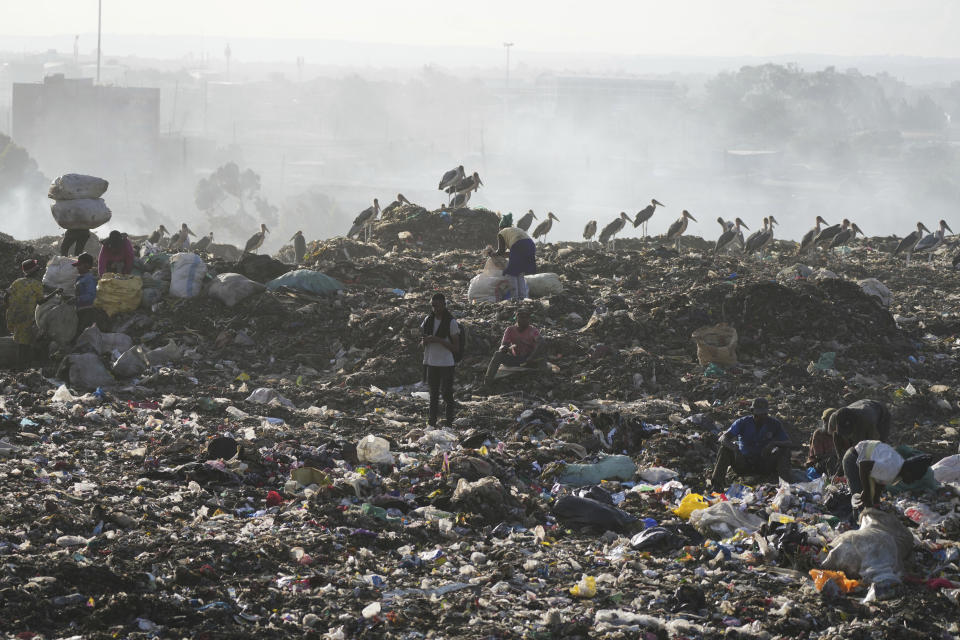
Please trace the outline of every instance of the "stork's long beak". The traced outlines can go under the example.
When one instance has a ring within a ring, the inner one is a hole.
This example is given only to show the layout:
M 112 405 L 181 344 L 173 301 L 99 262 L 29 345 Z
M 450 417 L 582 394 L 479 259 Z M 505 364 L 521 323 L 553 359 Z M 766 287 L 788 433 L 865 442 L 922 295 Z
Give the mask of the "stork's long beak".
M 698 221 L 697 220 L 693 215 L 688 212 L 687 215 L 688 217 L 694 221 Z
M 290 238 L 290 242 L 291 241 L 295 240 L 296 237 L 296 233 L 294 236 Z
M 925 226 L 926 225 L 921 223 L 922 229 L 928 233 L 933 233 Z
M 187 233 L 191 235 L 197 235 L 188 227 L 187 226 L 186 231 Z
M 270 231 L 264 224 L 263 230 L 266 232 L 270 232 Z
M 948 224 L 944 223 L 944 227 L 952 234 L 954 233 Z
M 659 206 L 666 206 L 662 203 L 661 203 L 655 199 L 654 200 L 653 198 L 652 203 Z
M 740 226 L 741 226 L 749 230 L 750 229 L 746 223 L 741 220 L 738 219 Z
M 555 220 L 559 221 L 559 218 L 553 214 L 551 212 L 550 216 Z

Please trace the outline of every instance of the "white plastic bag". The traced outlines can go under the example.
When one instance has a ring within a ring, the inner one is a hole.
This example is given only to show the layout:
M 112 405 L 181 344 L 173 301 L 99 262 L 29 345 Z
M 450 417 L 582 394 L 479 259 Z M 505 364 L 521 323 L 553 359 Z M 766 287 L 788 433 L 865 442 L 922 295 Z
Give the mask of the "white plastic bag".
M 373 435 L 367 435 L 358 442 L 356 446 L 358 461 L 379 464 L 394 464 L 394 458 L 390 450 L 389 441 Z
M 480 273 L 471 280 L 468 289 L 468 300 L 475 302 L 497 302 L 506 299 L 510 292 L 509 278 L 504 276 L 491 276 L 484 273 Z
M 180 360 L 182 356 L 180 349 L 173 339 L 170 339 L 167 344 L 163 347 L 151 350 L 146 353 L 147 362 L 152 366 L 166 364 L 172 362 L 176 362 Z
M 831 550 L 821 566 L 826 569 L 843 571 L 849 576 L 858 576 L 871 583 L 882 583 L 899 582 L 903 573 L 909 565 L 914 544 L 913 534 L 899 520 L 897 515 L 868 507 L 861 516 L 859 528 L 839 535 L 831 544 Z
M 888 307 L 892 301 L 892 294 L 888 287 L 878 280 L 874 278 L 869 278 L 858 281 L 858 283 L 862 291 L 867 294 L 876 297 L 884 307 Z
M 73 266 L 74 258 L 63 256 L 55 256 L 48 261 L 42 281 L 43 286 L 53 289 L 62 289 L 65 295 L 70 296 L 74 296 L 76 280 L 79 275 L 77 268 Z
M 229 307 L 233 307 L 239 302 L 248 297 L 264 291 L 266 287 L 262 284 L 249 279 L 239 273 L 229 273 L 216 275 L 208 290 L 208 295 Z
M 690 514 L 689 523 L 697 529 L 702 535 L 713 535 L 725 538 L 732 536 L 738 528 L 750 533 L 754 533 L 764 524 L 764 520 L 757 516 L 738 509 L 730 502 L 725 501 L 717 503 L 707 508 L 695 510 Z
M 524 276 L 528 289 L 528 294 L 530 298 L 539 298 L 559 294 L 563 292 L 563 286 L 558 275 L 554 273 L 547 272 Z
M 59 226 L 65 229 L 91 229 L 101 226 L 111 219 L 112 213 L 103 200 L 99 198 L 93 199 L 61 200 L 54 203 L 51 207 L 51 211 L 55 220 Z
M 48 197 L 55 200 L 99 199 L 108 188 L 109 182 L 97 177 L 80 174 L 65 174 L 53 180 L 48 191 Z
M 960 453 L 943 458 L 931 467 L 933 470 L 935 479 L 941 483 L 951 483 L 960 481 Z
M 171 278 L 170 295 L 174 297 L 185 298 L 191 298 L 200 295 L 204 278 L 207 272 L 206 265 L 201 257 L 192 253 L 178 253 L 170 259 Z

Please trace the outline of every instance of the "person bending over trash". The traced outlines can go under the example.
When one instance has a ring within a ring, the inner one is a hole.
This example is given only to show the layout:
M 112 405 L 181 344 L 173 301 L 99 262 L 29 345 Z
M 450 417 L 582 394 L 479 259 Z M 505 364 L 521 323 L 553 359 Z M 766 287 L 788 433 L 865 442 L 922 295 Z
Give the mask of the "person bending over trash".
M 509 278 L 512 299 L 521 300 L 528 297 L 529 292 L 524 275 L 536 275 L 536 247 L 534 242 L 523 229 L 513 226 L 512 214 L 507 214 L 501 218 L 498 234 L 498 247 L 496 255 L 504 255 L 509 247 L 509 260 L 502 274 Z
M 92 272 L 94 260 L 91 254 L 84 252 L 78 256 L 73 265 L 80 275 L 76 278 L 75 291 L 75 298 L 78 321 L 78 334 L 91 325 L 96 321 L 96 310 L 94 306 L 97 289 L 97 278 Z
M 126 235 L 115 230 L 110 232 L 108 238 L 101 241 L 102 246 L 98 257 L 98 272 L 100 276 L 108 272 L 122 274 L 131 274 L 134 260 L 134 250 Z
M 766 475 L 775 472 L 782 479 L 791 482 L 790 453 L 792 442 L 778 420 L 769 415 L 769 402 L 764 398 L 756 398 L 751 405 L 751 415 L 738 418 L 720 438 L 720 448 L 710 484 L 713 491 L 722 491 L 726 486 L 725 479 L 728 468 L 732 466 L 737 474 Z
M 40 264 L 37 260 L 32 259 L 21 262 L 22 277 L 14 281 L 7 290 L 7 303 L 6 318 L 7 326 L 17 346 L 17 367 L 25 367 L 33 359 L 35 344 L 38 334 L 35 318 L 36 306 L 63 292 L 60 288 L 46 296 L 43 295 L 43 288 L 40 277 L 42 272 Z
M 439 408 L 439 397 L 442 391 L 445 407 L 447 426 L 452 426 L 455 413 L 455 407 L 453 393 L 453 382 L 456 362 L 454 356 L 458 352 L 460 328 L 445 306 L 445 296 L 441 293 L 435 293 L 431 299 L 432 313 L 426 317 L 421 325 L 424 354 L 423 361 L 429 392 L 429 417 L 428 422 L 431 427 L 436 426 Z
M 520 366 L 536 361 L 542 351 L 543 341 L 538 328 L 530 324 L 531 316 L 530 311 L 526 309 L 519 309 L 516 315 L 516 323 L 505 330 L 500 347 L 497 352 L 493 355 L 486 372 L 484 383 L 488 385 L 492 383 L 501 365 L 512 366 Z
M 807 463 L 827 472 L 834 455 L 841 462 L 840 469 L 846 468 L 842 461 L 857 443 L 866 440 L 888 441 L 891 427 L 891 413 L 881 402 L 870 399 L 862 399 L 838 409 L 829 408 L 824 411 L 822 417 L 825 427 L 816 430 L 813 435 Z M 832 445 L 828 442 L 827 438 L 832 438 Z
M 915 483 L 923 477 L 932 463 L 932 456 L 925 454 L 917 454 L 905 460 L 892 446 L 877 440 L 863 440 L 851 447 L 843 461 L 844 470 L 851 492 L 851 503 L 855 510 L 878 505 L 884 487 L 893 483 L 898 479 L 908 484 Z

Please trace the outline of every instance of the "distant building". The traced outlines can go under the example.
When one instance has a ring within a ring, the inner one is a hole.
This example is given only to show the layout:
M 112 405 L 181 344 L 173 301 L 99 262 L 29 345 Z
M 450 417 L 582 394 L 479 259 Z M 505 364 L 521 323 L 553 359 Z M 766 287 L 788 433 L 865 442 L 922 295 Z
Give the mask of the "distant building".
M 156 158 L 159 136 L 160 89 L 156 88 L 138 88 L 107 86 L 95 86 L 90 78 L 69 79 L 59 74 L 46 77 L 42 83 L 14 83 L 12 98 L 12 138 L 37 159 L 42 170 L 49 175 L 70 172 L 111 174 L 119 165 L 132 172 L 149 169 Z

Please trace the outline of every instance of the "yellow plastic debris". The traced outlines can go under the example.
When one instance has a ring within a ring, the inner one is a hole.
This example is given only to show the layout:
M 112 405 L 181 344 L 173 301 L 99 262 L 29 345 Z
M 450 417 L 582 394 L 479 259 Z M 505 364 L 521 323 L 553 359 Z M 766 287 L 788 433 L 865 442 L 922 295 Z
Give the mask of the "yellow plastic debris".
M 568 591 L 575 597 L 584 598 L 593 598 L 597 594 L 596 581 L 594 577 L 583 574 L 579 582 Z
M 700 494 L 694 493 L 690 493 L 683 498 L 677 508 L 673 510 L 673 513 L 682 519 L 687 520 L 694 511 L 706 508 L 710 506 L 705 497 Z

